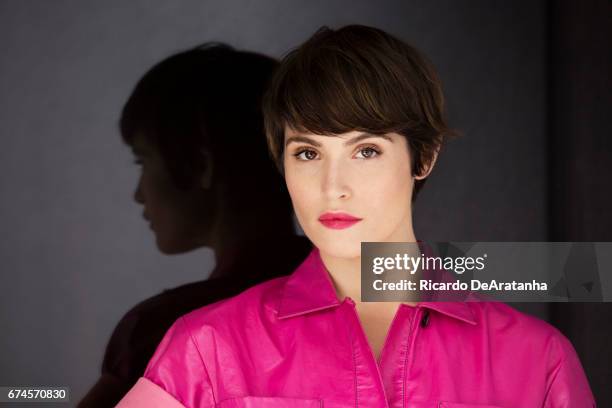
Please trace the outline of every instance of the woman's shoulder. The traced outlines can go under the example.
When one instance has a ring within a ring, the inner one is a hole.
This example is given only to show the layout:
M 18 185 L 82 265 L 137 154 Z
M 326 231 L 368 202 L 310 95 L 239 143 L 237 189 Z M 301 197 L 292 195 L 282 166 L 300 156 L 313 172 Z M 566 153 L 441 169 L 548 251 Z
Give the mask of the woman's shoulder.
M 253 286 L 234 296 L 196 309 L 178 318 L 166 333 L 148 364 L 143 377 L 160 387 L 186 406 L 196 406 L 192 390 L 197 387 L 201 392 L 201 397 L 209 401 L 213 401 L 210 375 L 216 375 L 214 370 L 221 357 L 228 358 L 234 352 L 241 349 L 240 345 L 245 341 L 259 342 L 259 329 L 266 319 L 270 319 L 275 311 L 274 305 L 280 291 L 288 277 L 278 277 Z M 253 331 L 254 336 L 246 336 Z M 256 349 L 252 343 L 250 349 Z
M 557 331 L 556 328 L 542 319 L 530 314 L 521 311 L 507 303 L 492 301 L 482 301 L 478 302 L 468 302 L 477 319 L 495 327 L 502 327 L 527 328 L 545 332 Z
M 535 316 L 522 312 L 507 304 L 500 302 L 470 302 L 469 304 L 478 321 L 482 323 L 482 327 L 490 333 L 500 334 L 510 343 L 520 344 L 523 348 L 539 353 L 545 352 L 550 353 L 550 357 L 554 359 L 563 358 L 568 354 L 575 354 L 572 344 L 563 333 L 551 324 Z
M 528 362 L 531 376 L 537 379 L 539 375 L 545 377 L 547 390 L 545 406 L 594 406 L 592 394 L 582 366 L 574 347 L 568 338 L 555 327 L 549 323 L 537 317 L 524 313 L 508 305 L 500 302 L 474 302 L 469 304 L 475 315 L 483 322 L 482 326 L 488 333 L 489 340 L 488 347 L 493 352 L 499 352 L 498 356 L 509 356 L 508 362 L 516 362 L 516 367 L 522 370 L 521 361 Z M 584 401 L 590 401 L 588 405 L 584 405 Z
M 288 276 L 280 276 L 255 285 L 247 289 L 236 295 L 196 309 L 182 316 L 188 327 L 193 330 L 197 330 L 200 326 L 214 327 L 220 329 L 238 325 L 247 320 L 252 323 L 259 320 L 269 318 L 275 313 L 280 294 Z

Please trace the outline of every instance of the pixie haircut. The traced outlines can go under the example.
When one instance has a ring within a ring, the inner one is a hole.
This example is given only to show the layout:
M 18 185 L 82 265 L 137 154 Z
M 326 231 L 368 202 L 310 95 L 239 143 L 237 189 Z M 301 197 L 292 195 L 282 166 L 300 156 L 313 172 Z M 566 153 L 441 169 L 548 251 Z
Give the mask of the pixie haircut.
M 359 131 L 374 134 L 397 133 L 405 137 L 411 154 L 413 176 L 421 174 L 448 137 L 455 136 L 455 132 L 447 126 L 444 109 L 444 98 L 440 81 L 433 66 L 418 50 L 381 30 L 359 25 L 349 25 L 337 30 L 322 27 L 306 42 L 286 55 L 272 80 L 264 99 L 264 121 L 269 151 L 279 170 L 283 173 L 284 132 L 286 126 L 297 131 L 331 136 L 352 131 Z M 416 198 L 426 179 L 416 180 L 412 200 Z

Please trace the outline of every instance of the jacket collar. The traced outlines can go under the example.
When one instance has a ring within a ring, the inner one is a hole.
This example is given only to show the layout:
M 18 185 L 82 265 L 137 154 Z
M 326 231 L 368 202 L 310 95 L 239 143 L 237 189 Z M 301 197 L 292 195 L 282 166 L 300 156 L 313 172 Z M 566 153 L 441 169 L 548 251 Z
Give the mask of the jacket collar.
M 308 256 L 292 274 L 288 278 L 284 286 L 281 290 L 280 300 L 278 306 L 278 318 L 281 319 L 300 315 L 337 306 L 342 302 L 338 300 L 332 280 L 321 259 L 318 248 L 314 247 Z
M 319 250 L 315 247 L 295 271 L 290 275 L 281 289 L 279 302 L 277 308 L 277 318 L 284 319 L 335 307 L 341 304 L 336 294 L 332 280 L 320 257 Z M 427 308 L 467 323 L 477 324 L 473 311 L 467 303 L 463 302 L 420 302 L 418 306 Z

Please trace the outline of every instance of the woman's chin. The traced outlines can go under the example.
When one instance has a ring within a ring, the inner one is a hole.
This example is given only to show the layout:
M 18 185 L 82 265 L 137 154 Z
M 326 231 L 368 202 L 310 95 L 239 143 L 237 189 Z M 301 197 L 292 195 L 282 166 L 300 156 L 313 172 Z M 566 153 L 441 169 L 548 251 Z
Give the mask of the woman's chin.
M 319 249 L 319 251 L 330 257 L 350 259 L 361 257 L 361 241 L 333 240 L 321 240 L 319 243 L 315 242 L 315 246 Z
M 304 229 L 304 233 L 319 250 L 321 252 L 328 256 L 339 258 L 353 259 L 361 256 L 361 241 L 368 242 L 367 235 L 363 230 L 356 228 L 357 226 L 345 229 L 332 229 L 324 227 L 319 224 L 317 225 L 309 225 L 310 228 Z

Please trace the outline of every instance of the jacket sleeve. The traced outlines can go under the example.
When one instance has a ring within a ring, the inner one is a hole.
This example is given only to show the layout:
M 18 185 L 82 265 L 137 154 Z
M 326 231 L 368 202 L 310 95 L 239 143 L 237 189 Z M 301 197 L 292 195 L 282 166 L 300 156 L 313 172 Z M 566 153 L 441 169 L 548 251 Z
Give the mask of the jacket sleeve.
M 560 334 L 559 341 L 561 359 L 553 371 L 546 396 L 544 408 L 568 408 L 579 407 L 592 408 L 596 407 L 595 401 L 590 388 L 582 366 L 576 352 L 569 340 Z
M 144 374 L 137 383 L 120 402 L 116 407 L 125 408 L 141 407 L 172 408 L 186 407 L 191 408 L 200 407 L 204 408 L 216 406 L 212 386 L 202 357 L 194 340 L 185 317 L 181 317 L 172 326 L 165 335 L 148 364 Z

